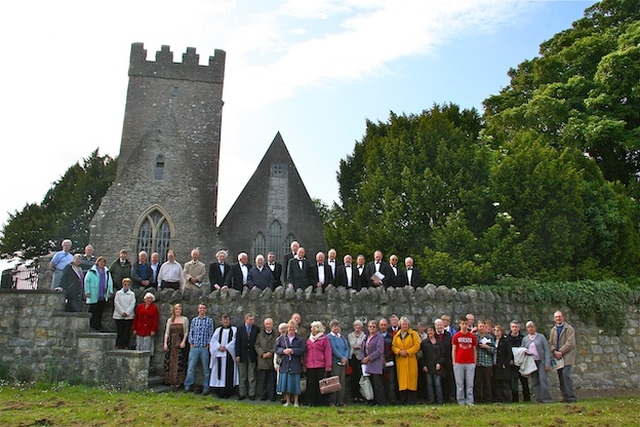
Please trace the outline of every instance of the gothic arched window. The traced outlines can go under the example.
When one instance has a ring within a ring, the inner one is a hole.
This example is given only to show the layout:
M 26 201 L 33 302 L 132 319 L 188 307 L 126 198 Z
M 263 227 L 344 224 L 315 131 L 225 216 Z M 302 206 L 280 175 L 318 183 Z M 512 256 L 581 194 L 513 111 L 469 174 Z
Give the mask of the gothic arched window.
M 166 213 L 161 212 L 158 207 L 154 207 L 142 215 L 138 222 L 137 230 L 136 253 L 144 250 L 150 255 L 154 252 L 159 253 L 161 262 L 165 262 L 166 253 L 170 246 L 172 233 L 172 227 Z
M 265 236 L 260 232 L 258 232 L 254 239 L 252 247 L 252 256 L 251 260 L 255 260 L 255 257 L 259 254 L 263 254 L 266 258 L 267 248 L 267 244 Z
M 278 220 L 274 220 L 269 226 L 268 241 L 268 249 L 274 252 L 277 259 L 282 259 L 284 252 L 282 251 L 282 247 L 281 243 L 282 239 L 282 226 Z
M 293 233 L 289 233 L 285 239 L 282 246 L 283 254 L 288 254 L 290 251 L 290 247 L 292 242 L 296 240 L 295 235 L 294 237 Z

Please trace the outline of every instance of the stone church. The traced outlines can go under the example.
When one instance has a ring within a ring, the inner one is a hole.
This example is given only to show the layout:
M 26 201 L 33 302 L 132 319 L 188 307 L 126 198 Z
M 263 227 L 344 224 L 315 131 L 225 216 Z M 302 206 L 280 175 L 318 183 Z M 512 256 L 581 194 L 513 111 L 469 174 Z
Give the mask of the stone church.
M 121 145 L 116 178 L 105 196 L 90 225 L 90 241 L 97 253 L 115 260 L 120 249 L 128 249 L 132 263 L 139 251 L 158 252 L 164 261 L 167 249 L 173 249 L 181 263 L 188 261 L 191 248 L 200 248 L 201 260 L 208 266 L 219 249 L 229 249 L 231 263 L 235 261 L 237 252 L 246 251 L 252 263 L 258 253 L 275 252 L 281 262 L 292 240 L 299 240 L 310 255 L 325 248 L 322 222 L 280 134 L 276 136 L 257 169 L 224 219 L 217 228 L 217 204 L 225 59 L 225 52 L 217 49 L 206 65 L 200 65 L 195 48 L 188 48 L 182 56 L 182 62 L 174 62 L 170 46 L 162 46 L 154 61 L 147 61 L 147 52 L 142 43 L 134 43 L 131 48 L 129 78 Z

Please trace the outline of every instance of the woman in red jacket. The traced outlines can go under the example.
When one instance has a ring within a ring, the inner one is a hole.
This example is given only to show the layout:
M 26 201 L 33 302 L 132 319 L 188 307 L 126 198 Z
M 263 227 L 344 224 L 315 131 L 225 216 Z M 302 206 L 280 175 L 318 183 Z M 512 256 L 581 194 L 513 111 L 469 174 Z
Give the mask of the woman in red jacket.
M 155 299 L 154 295 L 150 293 L 146 293 L 144 297 L 144 303 L 138 305 L 136 309 L 132 328 L 133 332 L 136 336 L 136 350 L 141 351 L 150 351 L 152 357 L 154 353 L 154 338 L 158 329 L 159 317 L 159 312 L 157 307 L 154 303 Z

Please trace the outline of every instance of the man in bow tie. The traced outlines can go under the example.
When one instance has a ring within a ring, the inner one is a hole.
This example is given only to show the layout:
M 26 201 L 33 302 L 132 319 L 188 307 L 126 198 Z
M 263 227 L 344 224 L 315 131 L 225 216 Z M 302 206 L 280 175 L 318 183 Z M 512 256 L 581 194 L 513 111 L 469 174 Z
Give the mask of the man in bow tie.
M 281 277 L 282 277 L 283 268 L 282 264 L 276 262 L 276 257 L 274 252 L 269 252 L 267 256 L 267 266 L 271 271 L 273 275 L 274 281 L 274 286 L 277 287 L 282 285 Z
M 221 289 L 224 285 L 225 278 L 230 269 L 230 265 L 226 263 L 227 252 L 224 250 L 219 250 L 216 254 L 217 261 L 210 264 L 209 269 L 209 280 L 213 291 Z
M 328 285 L 333 283 L 332 275 L 331 270 L 329 266 L 325 261 L 325 254 L 322 252 L 318 252 L 316 256 L 316 263 L 311 269 L 311 283 L 317 288 L 324 289 Z
M 422 281 L 420 271 L 414 264 L 414 260 L 410 257 L 405 258 L 405 269 L 401 271 L 401 273 L 398 279 L 398 286 L 412 286 L 413 288 L 422 287 Z

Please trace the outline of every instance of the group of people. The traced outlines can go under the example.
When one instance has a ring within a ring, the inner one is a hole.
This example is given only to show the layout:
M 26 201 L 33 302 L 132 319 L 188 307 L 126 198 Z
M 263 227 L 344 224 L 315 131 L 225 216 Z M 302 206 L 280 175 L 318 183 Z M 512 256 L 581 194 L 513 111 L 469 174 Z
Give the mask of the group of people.
M 263 329 L 256 325 L 254 313 L 245 314 L 243 324 L 232 325 L 229 314 L 222 315 L 221 325 L 214 329 L 214 321 L 207 316 L 207 306 L 202 302 L 190 325 L 181 314 L 182 307 L 176 303 L 165 330 L 165 381 L 177 388 L 183 384 L 187 393 L 194 388 L 196 367 L 200 364 L 204 375 L 202 389 L 205 395 L 215 392 L 220 398 L 229 398 L 237 392 L 239 399 L 283 400 L 285 406 L 299 406 L 302 392 L 308 406 L 345 405 L 347 388 L 354 402 L 365 402 L 372 405 L 416 404 L 419 391 L 423 382 L 428 403 L 439 404 L 451 401 L 463 405 L 497 402 L 504 403 L 519 401 L 519 383 L 522 387 L 523 401 L 530 401 L 529 378 L 533 385 L 535 402 L 549 404 L 552 400 L 547 374 L 561 360 L 563 366 L 557 369 L 563 402 L 576 402 L 570 368 L 575 362 L 575 332 L 559 311 L 554 314 L 555 324 L 548 339 L 536 331 L 536 325 L 530 321 L 526 323 L 527 335 L 520 334 L 520 324 L 516 321 L 511 322 L 509 331 L 488 321 L 477 321 L 471 313 L 459 320 L 460 331 L 451 326 L 449 316 L 444 315 L 431 325 L 419 324 L 415 331 L 407 318 L 393 315 L 389 319 L 371 320 L 365 323 L 357 319 L 350 334 L 344 335 L 339 320 L 333 320 L 326 325 L 319 321 L 311 321 L 308 335 L 301 325 L 301 316 L 296 312 L 276 330 L 272 318 L 263 319 Z M 337 377 L 341 390 L 326 394 L 321 394 L 320 381 L 328 377 Z
M 246 315 L 242 326 L 233 326 L 229 315 L 222 316 L 221 324 L 216 330 L 204 304 L 198 305 L 198 316 L 189 321 L 182 313 L 182 305 L 175 304 L 165 327 L 163 345 L 165 353 L 165 382 L 189 391 L 193 385 L 195 368 L 200 361 L 205 373 L 203 391 L 207 395 L 212 387 L 221 398 L 230 397 L 238 386 L 239 399 L 255 399 L 258 372 L 262 386 L 261 399 L 276 400 L 276 394 L 282 394 L 285 404 L 298 405 L 303 372 L 306 379 L 306 402 L 310 405 L 344 405 L 347 375 L 353 401 L 367 401 L 372 404 L 412 404 L 416 402 L 418 389 L 425 389 L 429 403 L 518 402 L 518 383 L 522 385 L 523 401 L 531 400 L 528 381 L 531 377 L 537 403 L 551 402 L 547 373 L 556 365 L 564 402 L 576 402 L 570 370 L 575 360 L 575 332 L 560 312 L 555 313 L 555 325 L 548 340 L 537 332 L 534 322 L 526 322 L 527 335 L 521 334 L 519 322 L 512 321 L 508 330 L 487 320 L 476 322 L 472 313 L 460 319 L 458 332 L 450 323 L 450 318 L 444 315 L 431 325 L 417 324 L 417 330 L 411 329 L 409 319 L 396 316 L 366 323 L 354 322 L 353 331 L 345 337 L 337 320 L 328 323 L 312 322 L 308 337 L 303 331 L 298 313 L 274 330 L 273 319 L 265 319 L 263 329 L 254 324 L 254 314 Z M 135 263 L 130 262 L 124 249 L 108 269 L 106 257 L 95 258 L 90 244 L 83 255 L 70 255 L 71 241 L 65 240 L 51 261 L 54 289 L 65 292 L 68 311 L 81 311 L 85 302 L 91 315 L 90 327 L 100 332 L 105 303 L 113 297 L 117 333 L 116 348 L 130 348 L 132 333 L 136 338 L 135 349 L 153 351 L 154 337 L 158 331 L 159 313 L 154 301 L 156 288 L 168 288 L 182 291 L 186 288 L 198 289 L 203 286 L 206 270 L 197 248 L 191 251 L 191 260 L 181 267 L 171 249 L 167 253 L 167 261 L 160 264 L 160 254 L 140 252 Z M 249 265 L 247 253 L 239 253 L 237 263 L 227 264 L 227 251 L 217 251 L 215 262 L 210 265 L 208 277 L 212 289 L 274 288 L 283 285 L 297 290 L 311 286 L 323 289 L 328 285 L 342 286 L 355 292 L 368 287 L 423 286 L 420 272 L 409 256 L 404 261 L 404 268 L 399 268 L 397 255 L 393 255 L 385 262 L 381 251 L 374 251 L 374 260 L 366 264 L 364 255 L 358 255 L 354 264 L 351 255 L 345 255 L 341 264 L 334 249 L 316 254 L 316 264 L 310 265 L 303 247 L 294 241 L 282 264 L 277 262 L 273 252 L 255 257 L 255 266 Z M 325 397 L 319 390 L 319 381 L 327 376 L 338 376 L 342 390 Z M 138 305 L 131 285 L 142 291 L 144 302 Z

